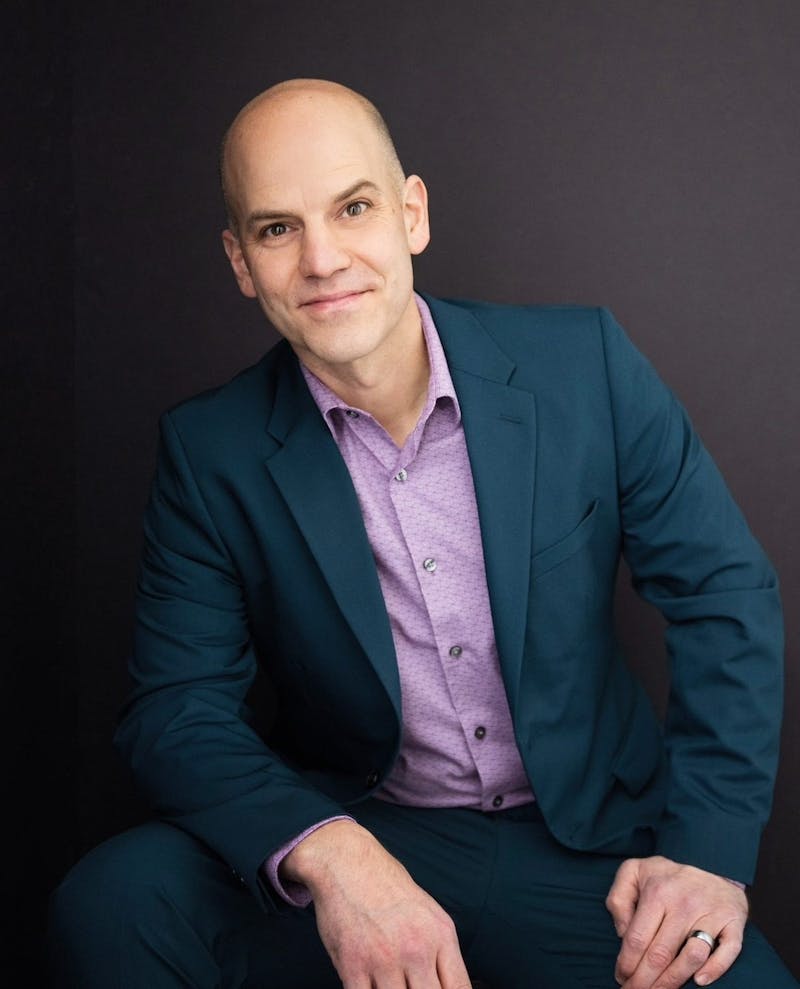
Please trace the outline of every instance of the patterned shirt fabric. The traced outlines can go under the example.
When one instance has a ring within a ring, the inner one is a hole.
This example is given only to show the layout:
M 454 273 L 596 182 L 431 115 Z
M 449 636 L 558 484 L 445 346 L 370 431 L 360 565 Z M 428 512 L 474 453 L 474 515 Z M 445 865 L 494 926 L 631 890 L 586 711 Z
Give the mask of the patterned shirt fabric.
M 534 799 L 514 738 L 512 721 L 501 676 L 492 621 L 474 487 L 458 401 L 442 347 L 427 304 L 416 295 L 429 360 L 430 374 L 425 405 L 414 429 L 400 450 L 382 426 L 367 411 L 348 406 L 301 364 L 303 375 L 349 470 L 357 494 L 389 618 L 397 659 L 401 692 L 403 727 L 399 759 L 374 796 L 398 804 L 431 807 L 467 807 L 488 811 L 521 805 Z M 271 856 L 266 867 L 272 883 L 289 901 L 300 905 L 308 899 L 296 888 L 283 890 L 276 874 L 280 861 L 313 827 Z

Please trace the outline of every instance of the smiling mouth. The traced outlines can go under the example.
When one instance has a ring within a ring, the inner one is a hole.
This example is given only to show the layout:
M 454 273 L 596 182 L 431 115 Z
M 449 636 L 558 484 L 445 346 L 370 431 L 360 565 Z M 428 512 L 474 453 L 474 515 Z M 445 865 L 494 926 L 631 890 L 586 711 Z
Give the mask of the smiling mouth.
M 354 290 L 328 294 L 315 297 L 301 304 L 300 308 L 308 308 L 319 311 L 338 308 L 349 304 L 364 295 L 369 290 Z

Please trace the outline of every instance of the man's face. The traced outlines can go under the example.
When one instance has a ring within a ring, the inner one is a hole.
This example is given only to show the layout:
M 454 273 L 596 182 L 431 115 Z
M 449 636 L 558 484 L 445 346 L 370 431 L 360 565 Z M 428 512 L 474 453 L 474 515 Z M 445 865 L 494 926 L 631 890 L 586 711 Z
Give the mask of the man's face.
M 267 317 L 312 370 L 341 372 L 377 355 L 393 359 L 420 329 L 412 292 L 411 255 L 421 252 L 428 243 L 427 202 L 423 183 L 412 176 L 402 186 L 390 169 L 385 148 L 366 112 L 352 102 L 324 94 L 297 96 L 257 109 L 245 119 L 231 143 L 229 169 L 239 222 L 239 237 L 227 230 L 222 236 L 242 293 L 259 301 Z

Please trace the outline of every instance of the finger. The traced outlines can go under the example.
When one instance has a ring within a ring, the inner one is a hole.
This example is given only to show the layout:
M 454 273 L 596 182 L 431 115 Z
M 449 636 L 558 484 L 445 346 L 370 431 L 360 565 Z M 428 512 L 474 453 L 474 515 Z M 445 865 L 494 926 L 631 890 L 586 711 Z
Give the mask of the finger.
M 369 983 L 370 989 L 439 989 L 437 981 L 413 982 L 407 979 L 406 975 L 395 968 L 390 971 L 375 970 Z
M 652 955 L 648 962 L 648 970 L 654 970 L 661 964 L 660 972 L 670 963 L 679 949 L 680 938 L 674 946 L 664 939 L 659 943 L 656 938 L 664 918 L 664 908 L 652 899 L 650 902 L 640 902 L 625 932 L 617 961 L 615 973 L 618 982 L 622 984 L 635 973 L 648 952 Z
M 677 950 L 673 955 L 671 962 L 657 974 L 647 971 L 644 966 L 640 966 L 631 982 L 631 987 L 645 986 L 649 988 L 657 982 L 659 989 L 679 989 L 685 985 L 707 960 L 711 950 L 705 942 L 697 938 L 688 937 L 682 946 L 679 945 Z
M 343 989 L 407 989 L 406 975 L 401 965 L 396 964 L 394 959 L 385 957 L 380 963 L 376 963 L 374 959 L 364 959 L 355 967 L 345 974 L 337 969 L 342 982 Z M 427 981 L 419 983 L 420 989 L 439 989 L 438 983 L 434 977 L 434 981 Z
M 402 985 L 408 989 L 441 989 L 444 984 L 441 980 L 437 972 L 436 965 L 433 963 L 423 966 L 409 966 L 406 971 Z M 380 979 L 377 983 L 378 989 L 383 989 L 384 984 Z
M 343 989 L 372 989 L 373 985 L 372 979 L 368 976 L 362 975 L 350 978 L 344 977 L 339 973 L 342 980 Z
M 650 989 L 657 981 L 660 988 L 674 985 L 681 986 L 705 960 L 705 955 L 690 968 L 689 958 L 682 958 L 682 935 L 676 938 L 672 933 L 663 933 L 659 931 L 642 953 L 638 963 L 633 971 L 627 974 L 620 965 L 620 980 L 627 989 Z M 674 967 L 676 971 L 686 972 L 683 978 L 674 979 L 670 974 Z
M 738 956 L 742 949 L 743 927 L 731 924 L 720 932 L 718 939 L 718 947 L 712 952 L 704 965 L 700 968 L 695 977 L 696 984 L 703 986 L 711 984 L 729 969 Z
M 431 963 L 420 958 L 417 963 L 407 964 L 406 977 L 408 989 L 471 989 L 470 978 L 462 958 L 454 928 L 452 934 L 452 941 L 448 939 L 438 951 L 435 962 Z M 383 982 L 378 985 L 383 989 Z
M 401 984 L 408 989 L 472 989 L 472 985 L 466 973 L 461 980 L 447 982 L 436 973 L 432 973 L 425 977 L 418 975 L 413 975 L 409 973 L 406 977 L 407 981 Z M 380 981 L 375 984 L 381 989 L 384 989 L 384 983 Z
M 472 984 L 461 954 L 457 941 L 453 944 L 447 944 L 441 949 L 437 958 L 437 973 L 442 989 L 471 989 Z
M 639 860 L 629 859 L 622 863 L 618 869 L 606 900 L 606 907 L 611 914 L 618 935 L 622 938 L 634 915 L 639 895 L 639 887 L 638 872 Z

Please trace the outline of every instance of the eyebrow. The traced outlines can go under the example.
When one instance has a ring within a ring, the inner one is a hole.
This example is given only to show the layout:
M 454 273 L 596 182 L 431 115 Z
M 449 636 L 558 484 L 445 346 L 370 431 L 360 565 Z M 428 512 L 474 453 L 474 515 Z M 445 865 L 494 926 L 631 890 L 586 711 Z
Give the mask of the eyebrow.
M 294 214 L 290 211 L 270 210 L 255 210 L 247 217 L 247 226 L 251 227 L 258 222 L 283 220 L 293 218 Z M 371 180 L 361 179 L 346 189 L 334 196 L 332 201 L 336 203 L 346 200 L 359 193 L 367 191 L 380 192 L 379 187 Z

